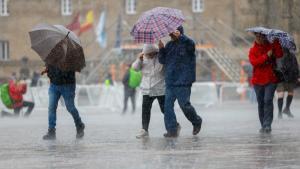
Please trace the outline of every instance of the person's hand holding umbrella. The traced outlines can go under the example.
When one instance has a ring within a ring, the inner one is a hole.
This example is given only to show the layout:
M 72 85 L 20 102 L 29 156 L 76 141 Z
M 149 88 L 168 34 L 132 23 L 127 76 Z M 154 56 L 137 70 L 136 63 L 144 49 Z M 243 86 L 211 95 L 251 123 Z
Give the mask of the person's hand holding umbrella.
M 140 53 L 138 56 L 138 58 L 140 61 L 144 61 L 143 60 L 144 53 Z
M 158 45 L 159 49 L 164 48 L 164 44 L 160 39 Z
M 267 54 L 269 58 L 271 58 L 273 54 L 273 50 L 272 49 L 268 51 Z

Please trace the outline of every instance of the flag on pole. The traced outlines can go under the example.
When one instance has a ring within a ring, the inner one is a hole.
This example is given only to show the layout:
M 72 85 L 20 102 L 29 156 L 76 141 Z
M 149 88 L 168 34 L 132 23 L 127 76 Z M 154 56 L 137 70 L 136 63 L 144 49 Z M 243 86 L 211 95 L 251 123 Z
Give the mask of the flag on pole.
M 105 10 L 103 11 L 102 11 L 100 16 L 98 24 L 96 30 L 96 34 L 97 38 L 96 40 L 102 48 L 106 48 L 107 44 L 107 37 L 105 29 L 106 15 L 106 10 Z
M 93 27 L 94 19 L 94 15 L 92 10 L 89 10 L 86 15 L 86 17 L 85 22 L 81 25 L 80 26 L 79 35 L 78 33 L 79 37 L 83 32 L 89 31 L 88 30 Z
M 80 13 L 78 12 L 75 16 L 70 24 L 66 25 L 66 28 L 70 29 L 68 30 L 74 31 L 80 29 L 80 23 L 79 19 Z

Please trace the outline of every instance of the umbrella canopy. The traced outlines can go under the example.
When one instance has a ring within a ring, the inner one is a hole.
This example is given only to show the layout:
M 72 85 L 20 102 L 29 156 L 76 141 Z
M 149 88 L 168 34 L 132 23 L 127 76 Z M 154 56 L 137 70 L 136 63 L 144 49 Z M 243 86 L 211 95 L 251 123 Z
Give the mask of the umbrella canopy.
M 275 29 L 271 29 L 263 27 L 251 27 L 253 28 L 249 28 L 245 30 L 249 32 L 260 33 L 266 35 L 267 40 L 271 43 L 273 43 L 275 39 L 278 39 L 280 43 L 283 48 L 287 48 L 290 52 L 295 53 L 296 49 L 296 46 L 293 37 L 288 34 L 288 33 L 281 30 Z
M 141 15 L 137 22 L 134 26 L 131 32 L 131 34 L 134 38 L 137 43 L 145 43 L 149 44 L 154 43 L 164 37 L 175 31 L 177 27 L 178 27 L 184 23 L 185 19 L 181 10 L 176 9 L 163 7 L 157 7 L 153 9 L 145 12 Z
M 38 53 L 42 60 L 46 63 L 57 67 L 64 71 L 80 71 L 85 65 L 85 60 L 83 50 L 81 46 L 79 38 L 71 31 L 61 25 L 55 25 L 41 24 L 34 27 L 29 33 L 31 41 L 31 48 Z

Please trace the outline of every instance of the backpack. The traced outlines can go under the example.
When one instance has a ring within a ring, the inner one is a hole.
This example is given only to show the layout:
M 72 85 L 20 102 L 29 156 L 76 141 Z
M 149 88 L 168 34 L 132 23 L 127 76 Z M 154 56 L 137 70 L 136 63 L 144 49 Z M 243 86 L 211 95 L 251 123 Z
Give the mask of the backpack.
M 128 83 L 129 87 L 134 88 L 138 87 L 140 85 L 142 78 L 142 72 L 140 71 L 136 71 L 132 68 L 130 68 L 129 71 L 129 79 Z
M 275 73 L 279 80 L 279 81 L 284 82 L 294 83 L 298 81 L 297 80 L 299 76 L 299 69 L 297 59 L 295 55 L 296 54 L 291 53 L 288 49 L 284 49 L 284 53 L 283 57 L 276 60 L 276 66 Z
M 13 101 L 10 96 L 9 93 L 9 85 L 7 84 L 2 84 L 0 87 L 0 97 L 3 104 L 8 108 L 12 108 L 13 106 Z

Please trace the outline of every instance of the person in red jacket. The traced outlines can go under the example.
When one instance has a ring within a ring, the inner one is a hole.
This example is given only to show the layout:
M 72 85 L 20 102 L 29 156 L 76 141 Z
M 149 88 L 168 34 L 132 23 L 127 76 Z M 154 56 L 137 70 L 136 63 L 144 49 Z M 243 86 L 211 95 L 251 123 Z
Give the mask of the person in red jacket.
M 27 91 L 27 87 L 26 83 L 22 82 L 17 82 L 13 80 L 10 80 L 9 83 L 9 94 L 12 100 L 13 100 L 13 104 L 14 114 L 9 113 L 5 111 L 2 111 L 1 114 L 3 116 L 8 116 L 12 117 L 15 116 L 19 116 L 20 114 L 21 109 L 27 107 L 27 111 L 25 112 L 24 116 L 28 117 L 31 113 L 34 107 L 34 103 L 33 102 L 25 101 L 23 100 L 23 96 L 26 92 Z
M 272 43 L 268 42 L 265 35 L 258 33 L 254 33 L 255 39 L 253 46 L 249 52 L 249 58 L 250 62 L 253 66 L 253 71 L 252 84 L 254 85 L 254 89 L 257 97 L 259 118 L 261 125 L 260 133 L 269 133 L 272 131 L 271 126 L 273 119 L 273 111 L 274 107 L 273 103 L 273 99 L 277 84 L 278 80 L 276 76 L 273 72 L 273 67 L 275 63 L 276 58 L 279 58 L 283 56 L 283 51 L 280 44 L 278 40 L 276 40 Z

